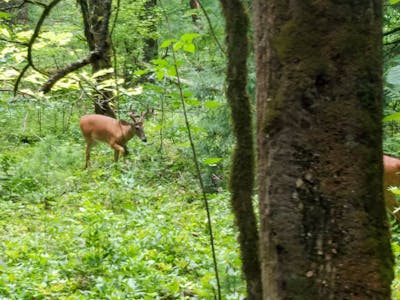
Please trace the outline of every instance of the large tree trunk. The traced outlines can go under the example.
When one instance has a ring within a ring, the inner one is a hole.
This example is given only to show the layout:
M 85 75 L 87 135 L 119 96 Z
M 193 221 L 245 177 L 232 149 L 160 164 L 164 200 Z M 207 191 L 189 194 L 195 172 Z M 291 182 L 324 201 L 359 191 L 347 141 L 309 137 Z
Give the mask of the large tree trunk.
M 390 283 L 392 279 L 392 257 L 382 191 L 382 153 L 381 142 L 382 72 L 381 37 L 382 5 L 380 0 L 362 1 L 254 0 L 254 9 L 257 76 L 258 168 L 261 234 L 260 243 L 264 299 L 278 300 L 283 299 L 390 299 Z
M 247 36 L 248 32 L 248 18 L 242 5 L 240 0 L 221 0 L 226 23 L 228 54 L 227 83 L 228 83 L 227 94 L 228 101 L 230 105 L 233 124 L 233 129 L 236 139 L 236 143 L 233 157 L 230 184 L 232 208 L 236 218 L 236 223 L 239 229 L 239 238 L 243 268 L 243 272 L 247 283 L 247 299 L 252 300 L 261 299 L 262 295 L 261 288 L 261 274 L 259 260 L 258 234 L 257 223 L 252 203 L 252 198 L 254 182 L 254 155 L 252 122 L 250 102 L 247 92 L 247 78 L 248 74 L 247 70 L 248 44 Z
M 79 2 L 83 16 L 84 30 L 89 49 L 91 52 L 97 49 L 101 49 L 101 56 L 92 63 L 92 72 L 95 73 L 101 70 L 112 68 L 111 53 L 111 39 L 108 28 L 111 11 L 111 6 L 112 0 L 79 0 Z M 95 113 L 110 116 L 115 118 L 115 113 L 110 104 L 113 98 L 113 94 L 109 91 L 100 90 L 94 95 Z M 103 76 L 96 77 L 96 79 L 99 83 L 107 79 L 111 78 L 112 74 L 110 73 Z

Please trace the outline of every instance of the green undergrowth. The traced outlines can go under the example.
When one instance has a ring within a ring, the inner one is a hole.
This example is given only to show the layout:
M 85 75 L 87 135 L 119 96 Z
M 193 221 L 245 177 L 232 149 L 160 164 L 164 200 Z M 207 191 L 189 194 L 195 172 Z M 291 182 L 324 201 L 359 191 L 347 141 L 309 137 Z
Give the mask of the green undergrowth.
M 33 134 L 29 142 L 20 138 L 17 131 L 14 135 L 2 135 L 0 146 L 0 236 L 0 299 L 215 299 L 216 287 L 205 210 L 190 162 L 166 143 L 161 153 L 154 144 L 143 145 L 138 141 L 130 141 L 131 154 L 125 163 L 112 164 L 112 150 L 102 145 L 93 150 L 93 166 L 88 170 L 84 170 L 84 141 L 76 134 L 48 134 L 42 138 Z M 229 194 L 222 188 L 217 192 L 208 194 L 213 222 L 218 263 L 224 299 L 243 299 L 244 285 L 241 277 L 236 232 L 229 206 Z

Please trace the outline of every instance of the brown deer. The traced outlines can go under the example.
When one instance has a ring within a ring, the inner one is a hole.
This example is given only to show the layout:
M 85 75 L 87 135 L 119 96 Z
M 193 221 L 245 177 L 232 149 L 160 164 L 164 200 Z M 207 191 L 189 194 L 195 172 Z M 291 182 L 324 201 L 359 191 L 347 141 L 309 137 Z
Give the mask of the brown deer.
M 397 202 L 395 194 L 387 189 L 392 186 L 396 187 L 400 186 L 400 159 L 399 159 L 386 155 L 383 156 L 384 172 L 384 195 L 386 208 L 390 211 L 397 220 L 400 220 L 400 211 L 398 211 L 400 204 Z
M 138 115 L 131 113 L 129 115 L 133 122 L 129 122 L 122 120 L 118 120 L 107 116 L 96 114 L 84 115 L 80 120 L 80 127 L 83 135 L 86 141 L 86 158 L 85 169 L 89 167 L 90 161 L 90 152 L 96 141 L 104 142 L 110 145 L 114 150 L 114 161 L 117 163 L 120 152 L 124 158 L 127 153 L 126 143 L 136 135 L 145 143 L 147 140 L 144 131 L 143 125 L 145 116 L 149 111 Z

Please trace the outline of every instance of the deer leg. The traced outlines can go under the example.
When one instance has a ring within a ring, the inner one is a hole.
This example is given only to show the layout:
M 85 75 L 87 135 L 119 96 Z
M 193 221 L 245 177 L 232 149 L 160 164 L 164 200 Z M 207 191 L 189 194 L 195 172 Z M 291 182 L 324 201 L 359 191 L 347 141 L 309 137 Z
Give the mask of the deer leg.
M 114 150 L 114 162 L 118 162 L 119 156 L 119 151 L 118 150 Z
M 130 154 L 128 149 L 126 145 L 123 145 L 123 146 L 125 153 L 124 155 L 127 156 Z
M 87 141 L 86 150 L 86 154 L 85 169 L 87 169 L 89 167 L 90 163 L 90 153 L 92 145 L 92 143 L 88 142 Z
M 117 162 L 118 162 L 119 155 L 120 153 L 124 156 L 125 156 L 125 152 L 124 147 L 120 146 L 122 145 L 116 144 L 112 144 L 111 147 L 115 150 L 114 153 L 114 161 Z

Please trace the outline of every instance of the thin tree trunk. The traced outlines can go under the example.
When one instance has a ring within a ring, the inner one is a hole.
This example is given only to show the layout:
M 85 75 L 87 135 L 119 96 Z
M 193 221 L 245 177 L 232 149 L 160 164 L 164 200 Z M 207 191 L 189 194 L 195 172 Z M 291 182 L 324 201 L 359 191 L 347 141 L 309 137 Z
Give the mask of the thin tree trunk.
M 260 243 L 264 299 L 353 299 L 390 299 L 390 283 L 393 277 L 391 248 L 382 192 L 382 139 L 381 128 L 382 106 L 382 34 L 382 4 L 380 0 L 364 1 L 255 0 L 254 5 L 255 37 L 257 74 L 258 169 L 261 234 Z
M 236 218 L 236 222 L 239 229 L 239 240 L 243 267 L 243 271 L 247 285 L 247 299 L 261 299 L 262 294 L 261 289 L 261 274 L 259 260 L 257 223 L 252 203 L 252 198 L 254 183 L 254 154 L 252 124 L 250 103 L 246 88 L 248 72 L 247 73 L 248 42 L 247 38 L 248 28 L 248 19 L 240 0 L 221 0 L 221 2 L 226 21 L 228 56 L 227 83 L 228 81 L 227 96 L 231 109 L 234 133 L 237 139 L 233 157 L 231 177 L 230 181 L 231 199 L 232 208 Z
M 104 69 L 112 68 L 110 36 L 108 28 L 111 11 L 111 0 L 79 0 L 79 2 L 83 16 L 84 30 L 90 52 L 96 49 L 102 49 L 101 56 L 92 63 L 92 72 L 95 73 Z M 115 113 L 110 104 L 112 102 L 113 96 L 112 92 L 102 90 L 104 91 L 99 91 L 94 95 L 95 113 L 100 114 L 107 115 L 115 118 Z M 111 73 L 101 76 L 95 78 L 99 83 L 112 77 Z

